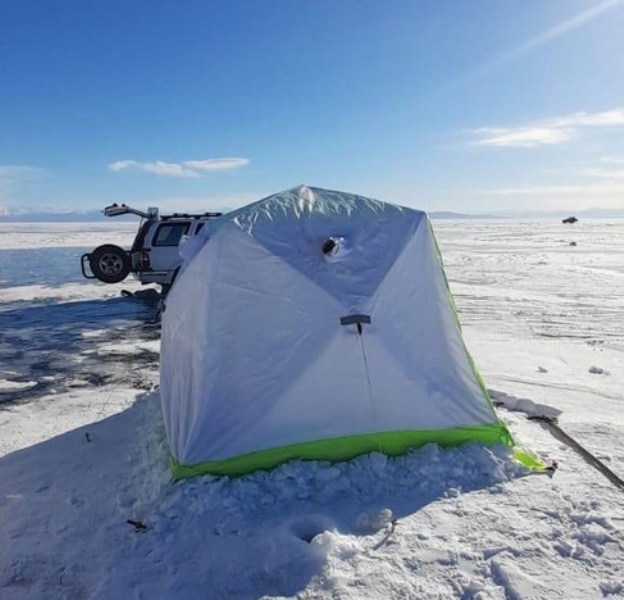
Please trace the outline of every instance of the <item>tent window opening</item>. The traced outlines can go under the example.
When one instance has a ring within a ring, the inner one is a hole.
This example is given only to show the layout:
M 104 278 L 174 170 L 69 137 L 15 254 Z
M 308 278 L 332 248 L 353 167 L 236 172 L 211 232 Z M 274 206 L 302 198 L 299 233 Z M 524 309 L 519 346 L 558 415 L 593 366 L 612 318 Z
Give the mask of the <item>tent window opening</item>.
M 325 259 L 329 262 L 342 258 L 350 252 L 345 238 L 336 236 L 330 236 L 324 240 L 321 246 L 321 250 Z
M 323 243 L 322 250 L 324 254 L 332 254 L 336 247 L 336 243 L 333 238 L 329 238 Z

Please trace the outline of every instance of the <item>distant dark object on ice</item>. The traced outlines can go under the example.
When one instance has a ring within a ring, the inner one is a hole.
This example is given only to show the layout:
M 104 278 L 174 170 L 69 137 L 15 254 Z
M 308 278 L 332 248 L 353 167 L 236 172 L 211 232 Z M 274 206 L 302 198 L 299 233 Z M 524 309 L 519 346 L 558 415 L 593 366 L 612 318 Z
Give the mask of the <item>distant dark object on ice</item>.
M 569 244 L 569 246 L 577 246 L 577 242 L 573 241 L 572 240 Z
M 568 217 L 563 219 L 562 222 L 564 224 L 573 224 L 577 222 L 579 220 L 574 216 L 570 216 Z

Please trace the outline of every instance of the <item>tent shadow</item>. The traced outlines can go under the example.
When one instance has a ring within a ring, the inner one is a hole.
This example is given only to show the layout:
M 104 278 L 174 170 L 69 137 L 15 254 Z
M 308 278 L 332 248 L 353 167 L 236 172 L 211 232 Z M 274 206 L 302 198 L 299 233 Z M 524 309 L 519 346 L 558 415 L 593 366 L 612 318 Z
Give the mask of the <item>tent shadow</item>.
M 149 394 L 140 396 L 128 408 L 117 414 L 16 451 L 0 458 L 0 513 L 4 516 L 0 525 L 4 541 L 0 553 L 0 597 L 23 597 L 83 597 L 86 585 L 91 590 L 97 570 L 109 568 L 111 543 L 125 553 L 133 540 L 125 520 L 134 516 L 142 495 L 149 494 L 150 474 L 148 470 L 142 489 L 137 490 L 130 465 L 145 465 L 144 453 L 150 442 L 150 427 L 147 412 L 154 409 Z M 38 418 L 46 418 L 46 409 L 43 404 Z M 90 580 L 85 580 L 85 574 L 91 575 Z M 114 558 L 119 559 L 119 553 L 113 553 Z
M 332 562 L 346 553 L 382 552 L 393 543 L 396 527 L 432 502 L 445 500 L 459 486 L 463 494 L 492 486 L 498 481 L 494 466 L 474 448 L 473 471 L 458 474 L 458 450 L 441 451 L 435 445 L 386 463 L 375 454 L 332 466 L 324 463 L 289 463 L 273 471 L 257 473 L 236 479 L 201 477 L 171 484 L 158 393 L 141 395 L 124 411 L 0 458 L 0 503 L 7 543 L 0 555 L 0 598 L 4 588 L 9 597 L 43 597 L 53 591 L 60 597 L 72 597 L 85 588 L 95 598 L 129 597 L 129 590 L 144 597 L 181 598 L 233 598 L 248 600 L 264 595 L 293 596 L 305 589 L 313 578 L 326 574 Z M 128 519 L 145 525 L 145 529 L 128 524 Z
M 105 343 L 158 339 L 158 332 L 144 329 L 143 323 L 151 314 L 151 307 L 132 298 L 119 297 L 106 299 L 58 303 L 29 304 L 0 312 L 0 362 L 10 366 L 10 380 L 18 382 L 36 382 L 36 386 L 25 392 L 15 392 L 0 395 L 0 403 L 15 401 L 29 401 L 48 393 L 52 387 L 57 391 L 63 391 L 76 380 L 83 380 L 85 385 L 100 386 L 115 378 L 115 370 L 101 353 L 96 352 L 92 337 L 97 336 L 98 344 Z M 158 356 L 149 356 L 150 363 L 157 363 Z M 139 364 L 144 367 L 144 361 L 138 359 Z

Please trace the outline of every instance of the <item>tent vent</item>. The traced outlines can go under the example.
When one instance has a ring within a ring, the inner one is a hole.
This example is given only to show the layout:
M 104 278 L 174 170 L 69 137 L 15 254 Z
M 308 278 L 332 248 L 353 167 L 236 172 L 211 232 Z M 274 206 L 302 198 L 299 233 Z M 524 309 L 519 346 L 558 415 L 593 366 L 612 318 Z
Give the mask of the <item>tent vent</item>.
M 359 314 L 355 315 L 351 315 L 340 318 L 341 325 L 345 326 L 355 324 L 371 324 L 371 318 L 369 315 Z
M 351 249 L 346 239 L 340 236 L 329 236 L 323 243 L 321 247 L 324 259 L 329 263 L 344 259 L 351 251 Z

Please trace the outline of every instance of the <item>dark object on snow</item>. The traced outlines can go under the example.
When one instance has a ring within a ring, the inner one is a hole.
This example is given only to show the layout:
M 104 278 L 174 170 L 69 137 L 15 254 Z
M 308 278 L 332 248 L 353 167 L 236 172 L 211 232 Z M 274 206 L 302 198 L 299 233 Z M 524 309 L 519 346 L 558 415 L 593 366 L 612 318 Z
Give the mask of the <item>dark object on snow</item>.
M 90 443 L 91 442 L 91 438 L 89 433 L 87 432 L 85 432 L 85 437 L 86 441 Z
M 146 525 L 141 521 L 137 520 L 128 519 L 126 522 L 131 525 L 135 528 L 135 531 L 138 531 L 147 529 Z
M 144 302 L 150 305 L 157 305 L 161 299 L 161 295 L 155 288 L 149 288 L 144 290 L 139 290 L 133 294 L 135 298 Z
M 123 297 L 136 299 L 150 306 L 157 306 L 162 298 L 162 294 L 153 288 L 149 288 L 144 290 L 139 290 L 134 293 L 130 291 L 125 289 L 120 292 Z
M 574 241 L 572 241 L 568 244 L 571 246 L 577 246 L 577 243 Z
M 574 216 L 569 216 L 571 217 L 564 218 L 562 221 L 563 224 L 573 224 L 577 222 L 578 222 L 578 218 L 577 218 Z

